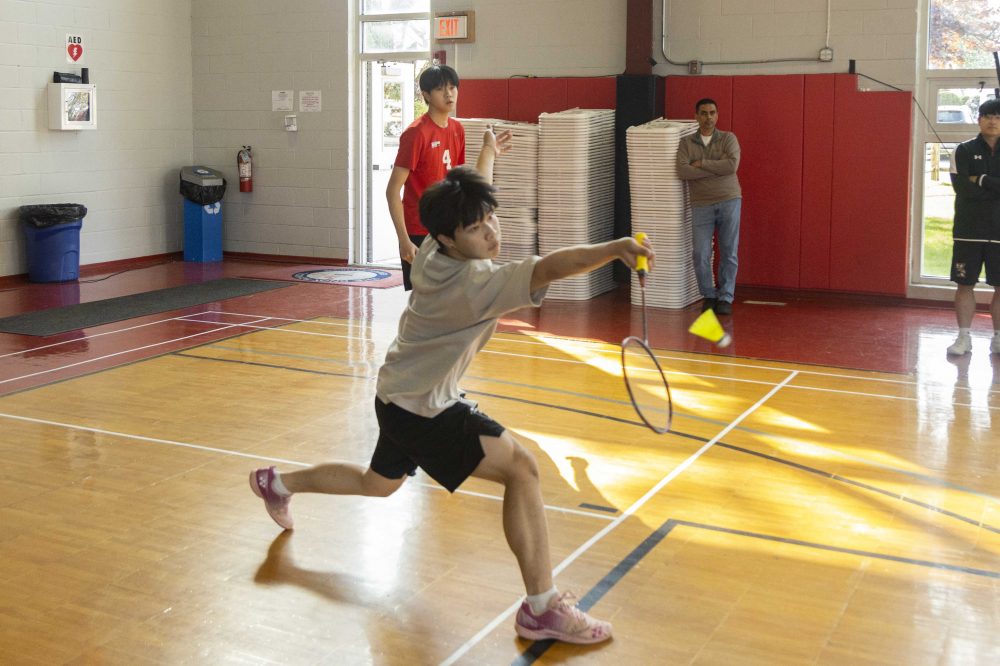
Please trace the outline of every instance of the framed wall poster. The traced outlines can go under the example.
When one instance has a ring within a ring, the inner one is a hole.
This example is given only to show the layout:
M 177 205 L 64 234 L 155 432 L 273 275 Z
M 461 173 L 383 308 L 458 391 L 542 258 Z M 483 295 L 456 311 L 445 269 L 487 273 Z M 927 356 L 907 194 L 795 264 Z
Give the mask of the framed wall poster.
M 61 130 L 96 129 L 97 125 L 97 97 L 96 88 L 93 84 L 73 83 L 49 83 L 48 88 L 49 129 Z

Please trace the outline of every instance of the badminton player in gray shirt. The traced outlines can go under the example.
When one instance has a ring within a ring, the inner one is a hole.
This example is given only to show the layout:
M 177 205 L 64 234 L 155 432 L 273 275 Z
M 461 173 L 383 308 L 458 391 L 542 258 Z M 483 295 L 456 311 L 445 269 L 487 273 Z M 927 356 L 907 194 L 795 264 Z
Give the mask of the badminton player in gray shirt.
M 503 524 L 506 539 L 518 562 L 527 594 L 517 614 L 515 628 L 519 636 L 533 640 L 554 639 L 575 643 L 598 643 L 611 637 L 611 624 L 591 617 L 576 606 L 570 593 L 559 593 L 553 582 L 547 527 L 536 460 L 507 429 L 482 412 L 459 392 L 458 383 L 477 352 L 490 340 L 500 316 L 519 308 L 540 306 L 550 282 L 596 269 L 618 258 L 633 268 L 639 255 L 654 257 L 651 247 L 627 237 L 600 244 L 566 247 L 541 258 L 536 256 L 502 265 L 492 263 L 500 251 L 501 234 L 493 188 L 475 169 L 459 166 L 425 192 L 420 201 L 420 217 L 429 232 L 415 256 L 411 273 L 413 291 L 379 373 L 374 406 L 381 432 L 368 468 L 348 463 L 329 463 L 298 471 L 278 472 L 274 467 L 255 470 L 250 476 L 251 489 L 263 499 L 268 513 L 281 527 L 292 529 L 289 501 L 295 492 L 388 497 L 419 467 L 453 493 L 470 475 L 504 485 Z

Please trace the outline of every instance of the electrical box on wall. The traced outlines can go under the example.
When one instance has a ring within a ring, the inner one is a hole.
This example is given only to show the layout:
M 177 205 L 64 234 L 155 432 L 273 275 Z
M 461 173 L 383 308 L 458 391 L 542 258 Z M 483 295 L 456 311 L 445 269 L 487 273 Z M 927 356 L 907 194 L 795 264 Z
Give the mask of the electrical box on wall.
M 48 88 L 48 104 L 49 128 L 55 130 L 66 130 L 97 129 L 97 99 L 96 88 L 93 84 L 77 83 L 49 83 Z

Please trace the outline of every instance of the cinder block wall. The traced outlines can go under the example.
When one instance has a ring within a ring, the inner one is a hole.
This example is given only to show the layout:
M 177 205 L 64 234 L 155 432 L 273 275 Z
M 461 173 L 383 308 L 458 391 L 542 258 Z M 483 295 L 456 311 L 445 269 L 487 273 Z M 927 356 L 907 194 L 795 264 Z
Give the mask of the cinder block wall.
M 112 0 L 34 2 L 19 0 L 0 0 L 0 276 L 27 272 L 18 208 L 22 204 L 72 202 L 84 204 L 90 209 L 81 233 L 81 263 L 87 264 L 166 253 L 181 248 L 182 221 L 176 183 L 178 169 L 192 160 L 191 1 L 186 0 L 155 3 Z M 54 71 L 79 72 L 80 65 L 67 63 L 65 46 L 67 32 L 85 36 L 83 62 L 90 70 L 90 80 L 98 89 L 98 126 L 96 130 L 61 131 L 48 129 L 46 88 Z
M 224 247 L 226 251 L 291 256 L 346 259 L 350 256 L 354 202 L 352 129 L 355 123 L 352 100 L 356 76 L 353 70 L 355 2 L 316 0 L 291 0 L 281 3 L 238 0 L 195 0 L 192 15 L 194 86 L 193 110 L 195 161 L 222 170 L 230 183 L 224 202 Z M 242 145 L 252 145 L 254 160 L 254 192 L 239 193 L 236 154 Z M 298 95 L 301 90 L 321 90 L 322 112 L 300 113 Z M 272 90 L 295 90 L 294 111 L 272 112 Z M 297 115 L 298 132 L 286 132 L 283 125 L 285 114 Z
M 672 61 L 734 61 L 816 57 L 825 40 L 827 25 L 827 0 L 708 0 L 704 2 L 668 0 L 666 53 Z M 702 73 L 709 75 L 727 75 L 847 72 L 849 60 L 855 59 L 859 71 L 896 86 L 912 88 L 916 74 L 918 0 L 833 0 L 830 6 L 830 45 L 835 53 L 831 63 L 775 63 L 752 65 L 719 65 L 706 67 Z M 655 72 L 663 75 L 680 73 L 676 67 L 660 66 Z

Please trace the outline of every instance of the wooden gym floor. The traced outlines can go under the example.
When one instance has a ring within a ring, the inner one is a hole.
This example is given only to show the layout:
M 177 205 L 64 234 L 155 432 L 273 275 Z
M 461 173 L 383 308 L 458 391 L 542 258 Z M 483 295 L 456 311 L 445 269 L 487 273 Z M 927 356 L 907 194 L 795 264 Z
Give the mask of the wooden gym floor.
M 638 315 L 618 292 L 587 304 L 555 303 L 511 316 L 470 368 L 462 387 L 536 455 L 541 469 L 558 586 L 576 592 L 595 615 L 613 621 L 615 640 L 602 646 L 534 645 L 515 637 L 512 614 L 523 588 L 501 531 L 499 487 L 472 479 L 452 496 L 420 473 L 389 499 L 295 496 L 296 531 L 282 533 L 247 486 L 248 471 L 271 464 L 289 470 L 335 458 L 365 464 L 375 441 L 374 379 L 406 299 L 401 291 L 297 283 L 289 288 L 46 338 L 0 335 L 0 662 L 16 664 L 530 664 L 994 664 L 1000 661 L 1000 437 L 991 428 L 1000 408 L 998 359 L 987 354 L 988 318 L 976 317 L 976 351 L 957 361 L 943 355 L 953 333 L 950 309 L 848 299 L 765 294 L 742 295 L 730 325 L 738 342 L 724 355 L 683 333 L 698 309 L 652 313 L 651 339 L 670 375 L 676 410 L 673 433 L 659 437 L 638 424 L 618 374 L 617 342 L 637 326 Z M 215 277 L 252 275 L 255 265 L 229 261 L 217 266 L 162 265 L 80 285 L 19 285 L 0 294 L 0 317 L 58 302 L 95 300 Z

